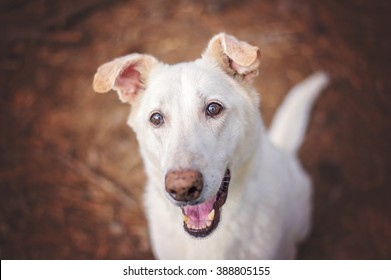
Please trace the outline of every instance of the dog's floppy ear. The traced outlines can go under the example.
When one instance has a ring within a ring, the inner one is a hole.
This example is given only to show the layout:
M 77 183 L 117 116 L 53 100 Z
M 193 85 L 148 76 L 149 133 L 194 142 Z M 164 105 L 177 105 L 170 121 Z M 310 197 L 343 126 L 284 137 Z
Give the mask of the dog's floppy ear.
M 233 77 L 240 82 L 251 82 L 254 77 L 258 74 L 258 69 L 260 62 L 260 52 L 259 48 L 242 41 L 237 40 L 235 37 L 222 33 L 214 36 L 210 41 L 207 48 L 203 54 L 203 58 L 211 59 L 219 65 L 225 72 Z
M 113 89 L 117 91 L 119 98 L 122 102 L 131 104 L 139 93 L 145 89 L 145 83 L 147 82 L 150 71 L 159 63 L 156 58 L 148 55 L 138 54 L 129 55 L 117 58 L 100 66 L 95 74 L 93 82 L 93 89 L 99 93 L 105 93 Z

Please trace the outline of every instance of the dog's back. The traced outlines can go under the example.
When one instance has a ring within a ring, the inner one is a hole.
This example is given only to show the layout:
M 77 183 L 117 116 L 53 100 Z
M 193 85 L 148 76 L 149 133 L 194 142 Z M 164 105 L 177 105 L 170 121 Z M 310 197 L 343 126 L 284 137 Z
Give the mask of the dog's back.
M 279 152 L 284 154 L 282 161 L 285 161 L 287 168 L 286 172 L 277 172 L 274 176 L 280 176 L 284 174 L 285 180 L 284 187 L 287 188 L 286 193 L 288 197 L 285 202 L 285 206 L 288 214 L 285 222 L 286 230 L 291 233 L 281 245 L 278 258 L 291 258 L 295 257 L 296 249 L 296 245 L 307 237 L 309 231 L 311 226 L 312 200 L 312 183 L 310 178 L 302 167 L 297 156 L 297 153 L 303 141 L 310 117 L 312 106 L 329 82 L 329 78 L 327 74 L 323 72 L 318 72 L 313 74 L 295 86 L 291 89 L 278 109 L 273 119 L 268 132 L 268 137 L 272 145 L 276 147 Z

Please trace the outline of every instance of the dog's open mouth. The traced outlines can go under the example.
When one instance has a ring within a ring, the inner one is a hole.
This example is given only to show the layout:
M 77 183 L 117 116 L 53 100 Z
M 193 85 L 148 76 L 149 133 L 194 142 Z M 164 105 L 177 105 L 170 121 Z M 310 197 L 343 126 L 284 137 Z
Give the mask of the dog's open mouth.
M 186 232 L 195 237 L 201 238 L 207 236 L 215 229 L 216 229 L 220 220 L 220 216 L 221 208 L 224 204 L 226 200 L 228 193 L 228 188 L 230 181 L 231 176 L 229 168 L 227 169 L 224 176 L 217 194 L 207 201 L 203 203 L 196 205 L 189 205 L 181 208 L 183 214 L 184 228 Z

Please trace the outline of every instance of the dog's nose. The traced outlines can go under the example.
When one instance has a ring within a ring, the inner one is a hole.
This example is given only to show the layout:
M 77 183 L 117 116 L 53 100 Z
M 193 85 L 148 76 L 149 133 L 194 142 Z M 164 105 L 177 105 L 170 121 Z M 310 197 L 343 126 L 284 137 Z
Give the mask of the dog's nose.
M 165 181 L 165 190 L 169 193 L 171 197 L 178 201 L 193 201 L 199 197 L 203 187 L 203 177 L 200 172 L 195 170 L 188 169 L 186 170 L 181 170 L 171 171 L 166 174 Z

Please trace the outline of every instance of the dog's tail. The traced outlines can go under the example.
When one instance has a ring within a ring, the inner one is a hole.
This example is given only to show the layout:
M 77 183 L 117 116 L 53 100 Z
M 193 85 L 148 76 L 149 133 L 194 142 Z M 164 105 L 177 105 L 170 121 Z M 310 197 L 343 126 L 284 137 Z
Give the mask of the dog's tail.
M 296 153 L 298 150 L 303 140 L 308 123 L 311 110 L 313 104 L 316 99 L 329 82 L 329 76 L 324 72 L 316 72 L 306 79 L 291 89 L 284 101 L 278 109 L 274 117 L 268 132 L 271 142 L 281 149 L 291 153 Z

